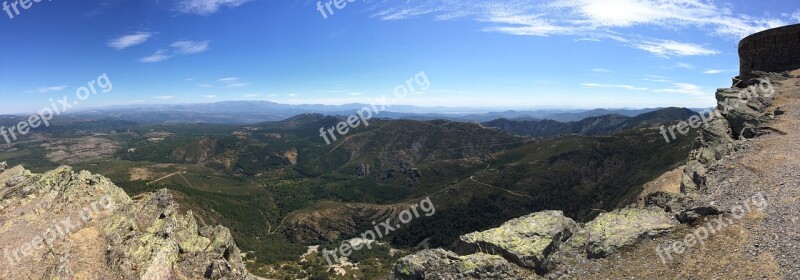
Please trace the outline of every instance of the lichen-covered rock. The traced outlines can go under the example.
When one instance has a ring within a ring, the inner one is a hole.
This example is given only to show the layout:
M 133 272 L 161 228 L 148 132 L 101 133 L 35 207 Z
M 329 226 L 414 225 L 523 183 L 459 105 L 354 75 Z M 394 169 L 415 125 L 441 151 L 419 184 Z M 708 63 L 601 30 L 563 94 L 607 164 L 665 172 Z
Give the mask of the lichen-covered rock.
M 586 249 L 589 236 L 587 231 L 583 228 L 578 228 L 578 230 L 565 242 L 560 246 L 556 252 L 549 256 L 543 265 L 545 270 L 549 273 L 545 276 L 549 279 L 562 279 L 564 270 L 575 265 L 583 259 L 585 259 Z
M 0 171 L 0 248 L 5 248 L 0 264 L 0 279 L 244 279 L 253 278 L 245 270 L 240 251 L 234 242 L 229 230 L 223 227 L 199 226 L 191 213 L 181 215 L 169 192 L 164 190 L 131 198 L 108 179 L 85 171 L 75 172 L 69 167 L 63 166 L 41 174 L 33 174 L 20 166 Z
M 694 194 L 680 194 L 664 192 L 655 192 L 646 196 L 644 204 L 648 207 L 657 207 L 662 209 L 667 212 L 674 214 L 676 219 L 681 223 L 692 223 L 702 217 L 712 215 L 717 215 L 722 213 L 722 211 L 701 197 Z
M 679 222 L 671 215 L 658 208 L 647 208 L 643 209 L 635 208 L 625 208 L 601 214 L 594 220 L 586 224 L 585 228 L 589 234 L 589 238 L 587 246 L 587 255 L 591 258 L 599 258 L 617 252 L 620 248 L 634 244 L 644 237 L 653 237 L 664 233 L 675 227 Z
M 402 258 L 395 264 L 392 274 L 389 278 L 398 280 L 451 279 L 541 279 L 537 274 L 523 270 L 499 256 L 479 253 L 464 256 L 460 256 L 452 252 L 439 249 L 433 250 L 424 250 Z
M 460 237 L 457 252 L 463 255 L 479 252 L 483 252 L 502 256 L 516 264 L 525 267 L 536 269 L 538 273 L 546 273 L 544 264 L 548 256 L 555 252 L 563 242 L 570 238 L 577 228 L 577 224 L 572 220 L 564 216 L 561 211 L 543 211 L 511 220 L 496 228 L 480 232 L 471 233 Z

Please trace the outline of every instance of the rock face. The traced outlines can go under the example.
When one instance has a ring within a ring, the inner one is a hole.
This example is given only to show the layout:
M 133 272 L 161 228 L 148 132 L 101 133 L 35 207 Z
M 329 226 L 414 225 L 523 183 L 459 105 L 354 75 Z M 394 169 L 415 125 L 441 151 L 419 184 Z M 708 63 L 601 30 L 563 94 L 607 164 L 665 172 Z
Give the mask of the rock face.
M 561 276 L 553 273 L 560 265 L 570 264 L 593 257 L 601 257 L 615 252 L 622 247 L 632 245 L 644 237 L 655 236 L 670 230 L 679 223 L 672 216 L 657 208 L 626 208 L 602 215 L 583 227 L 563 215 L 562 211 L 543 211 L 511 220 L 496 228 L 461 236 L 456 252 L 440 250 L 426 250 L 403 258 L 394 266 L 393 275 L 394 279 L 460 279 L 464 278 L 479 279 L 538 279 L 543 276 L 553 279 Z M 467 267 L 473 270 L 463 270 Z
M 588 256 L 593 258 L 604 257 L 610 254 L 617 252 L 619 248 L 632 245 L 642 238 L 647 237 L 653 237 L 664 233 L 670 230 L 678 224 L 676 220 L 661 209 L 655 208 L 638 209 L 634 208 L 626 208 L 607 213 L 602 213 L 595 219 L 587 224 L 586 228 L 589 237 L 587 249 Z
M 43 174 L 34 174 L 20 166 L 9 169 L 0 168 L 0 244 L 4 256 L 0 262 L 0 279 L 249 279 L 254 279 L 245 270 L 241 255 L 228 229 L 220 226 L 199 226 L 191 213 L 180 214 L 169 192 L 165 190 L 132 198 L 106 178 L 84 171 L 75 173 L 70 167 L 61 167 Z
M 746 81 L 750 79 L 752 71 L 782 72 L 794 70 L 800 68 L 800 39 L 800 24 L 792 25 L 768 30 L 751 35 L 742 40 L 739 45 L 740 65 L 740 75 L 742 80 Z
M 549 256 L 558 249 L 561 244 L 571 237 L 577 228 L 577 224 L 572 220 L 564 216 L 561 211 L 544 211 L 511 220 L 496 228 L 480 232 L 471 233 L 460 237 L 457 251 L 461 254 L 470 254 L 478 252 L 484 252 L 502 256 L 516 264 L 524 267 L 531 268 L 543 273 L 544 269 L 543 265 Z
M 719 89 L 716 94 L 718 105 L 717 110 L 711 113 L 712 118 L 705 127 L 695 144 L 696 148 L 689 156 L 681 184 L 681 193 L 691 193 L 703 188 L 705 184 L 704 178 L 709 167 L 737 149 L 736 140 L 753 138 L 769 131 L 768 124 L 780 113 L 771 107 L 775 93 L 772 83 L 786 78 L 780 75 L 757 72 L 752 73 L 758 76 L 748 82 L 749 86 L 745 88 L 736 87 L 725 89 Z
M 416 280 L 429 279 L 542 279 L 536 275 L 520 276 L 525 273 L 518 267 L 499 256 L 480 253 L 464 256 L 460 256 L 454 253 L 439 249 L 433 250 L 424 250 L 412 255 L 400 259 L 395 265 L 393 274 L 390 279 Z

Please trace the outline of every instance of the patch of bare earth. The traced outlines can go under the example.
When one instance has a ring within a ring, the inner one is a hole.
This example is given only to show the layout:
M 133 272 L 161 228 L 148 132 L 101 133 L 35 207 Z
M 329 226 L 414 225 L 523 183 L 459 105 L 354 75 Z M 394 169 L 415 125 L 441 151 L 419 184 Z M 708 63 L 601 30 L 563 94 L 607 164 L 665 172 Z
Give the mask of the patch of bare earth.
M 637 199 L 637 205 L 640 207 L 644 207 L 644 200 L 647 195 L 657 192 L 680 193 L 680 187 L 682 175 L 684 171 L 684 167 L 682 166 L 664 174 L 652 181 L 645 184 L 641 193 Z
M 133 181 L 145 181 L 149 180 L 153 177 L 151 172 L 147 168 L 139 167 L 134 167 L 129 170 L 130 176 L 130 180 Z
M 63 164 L 71 164 L 111 158 L 121 146 L 117 143 L 106 138 L 91 136 L 61 139 L 55 139 L 40 145 L 47 150 L 47 159 L 53 162 Z

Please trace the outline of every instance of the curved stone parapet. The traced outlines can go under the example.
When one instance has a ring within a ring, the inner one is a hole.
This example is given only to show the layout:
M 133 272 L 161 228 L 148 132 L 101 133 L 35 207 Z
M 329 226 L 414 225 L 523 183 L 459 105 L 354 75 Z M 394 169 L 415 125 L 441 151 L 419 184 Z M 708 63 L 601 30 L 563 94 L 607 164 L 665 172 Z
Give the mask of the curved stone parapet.
M 739 42 L 740 70 L 740 76 L 741 80 L 746 81 L 753 77 L 751 71 L 778 72 L 800 69 L 800 24 L 796 24 L 763 31 L 749 36 Z

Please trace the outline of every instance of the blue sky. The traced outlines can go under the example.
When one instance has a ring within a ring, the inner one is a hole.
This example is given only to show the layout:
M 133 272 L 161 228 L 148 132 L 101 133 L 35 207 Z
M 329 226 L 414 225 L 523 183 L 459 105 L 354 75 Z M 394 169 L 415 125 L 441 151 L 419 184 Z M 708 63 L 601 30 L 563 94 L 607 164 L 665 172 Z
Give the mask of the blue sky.
M 0 11 L 0 45 L 3 52 L 0 70 L 0 114 L 34 111 L 44 107 L 106 72 L 113 83 L 113 91 L 93 96 L 79 105 L 83 109 L 116 104 L 187 103 L 233 100 L 267 100 L 279 102 L 337 104 L 364 102 L 392 93 L 394 88 L 423 70 L 430 79 L 431 88 L 398 100 L 397 104 L 507 108 L 533 108 L 547 106 L 582 108 L 615 107 L 712 106 L 715 88 L 728 86 L 738 67 L 737 41 L 747 34 L 800 21 L 800 4 L 796 1 L 613 0 L 483 1 L 430 0 L 418 1 L 355 0 L 339 10 L 332 4 L 332 15 L 320 1 L 327 18 L 323 17 L 315 1 L 214 0 L 129 0 L 83 1 L 50 0 L 33 3 L 27 10 L 17 6 L 19 13 Z

